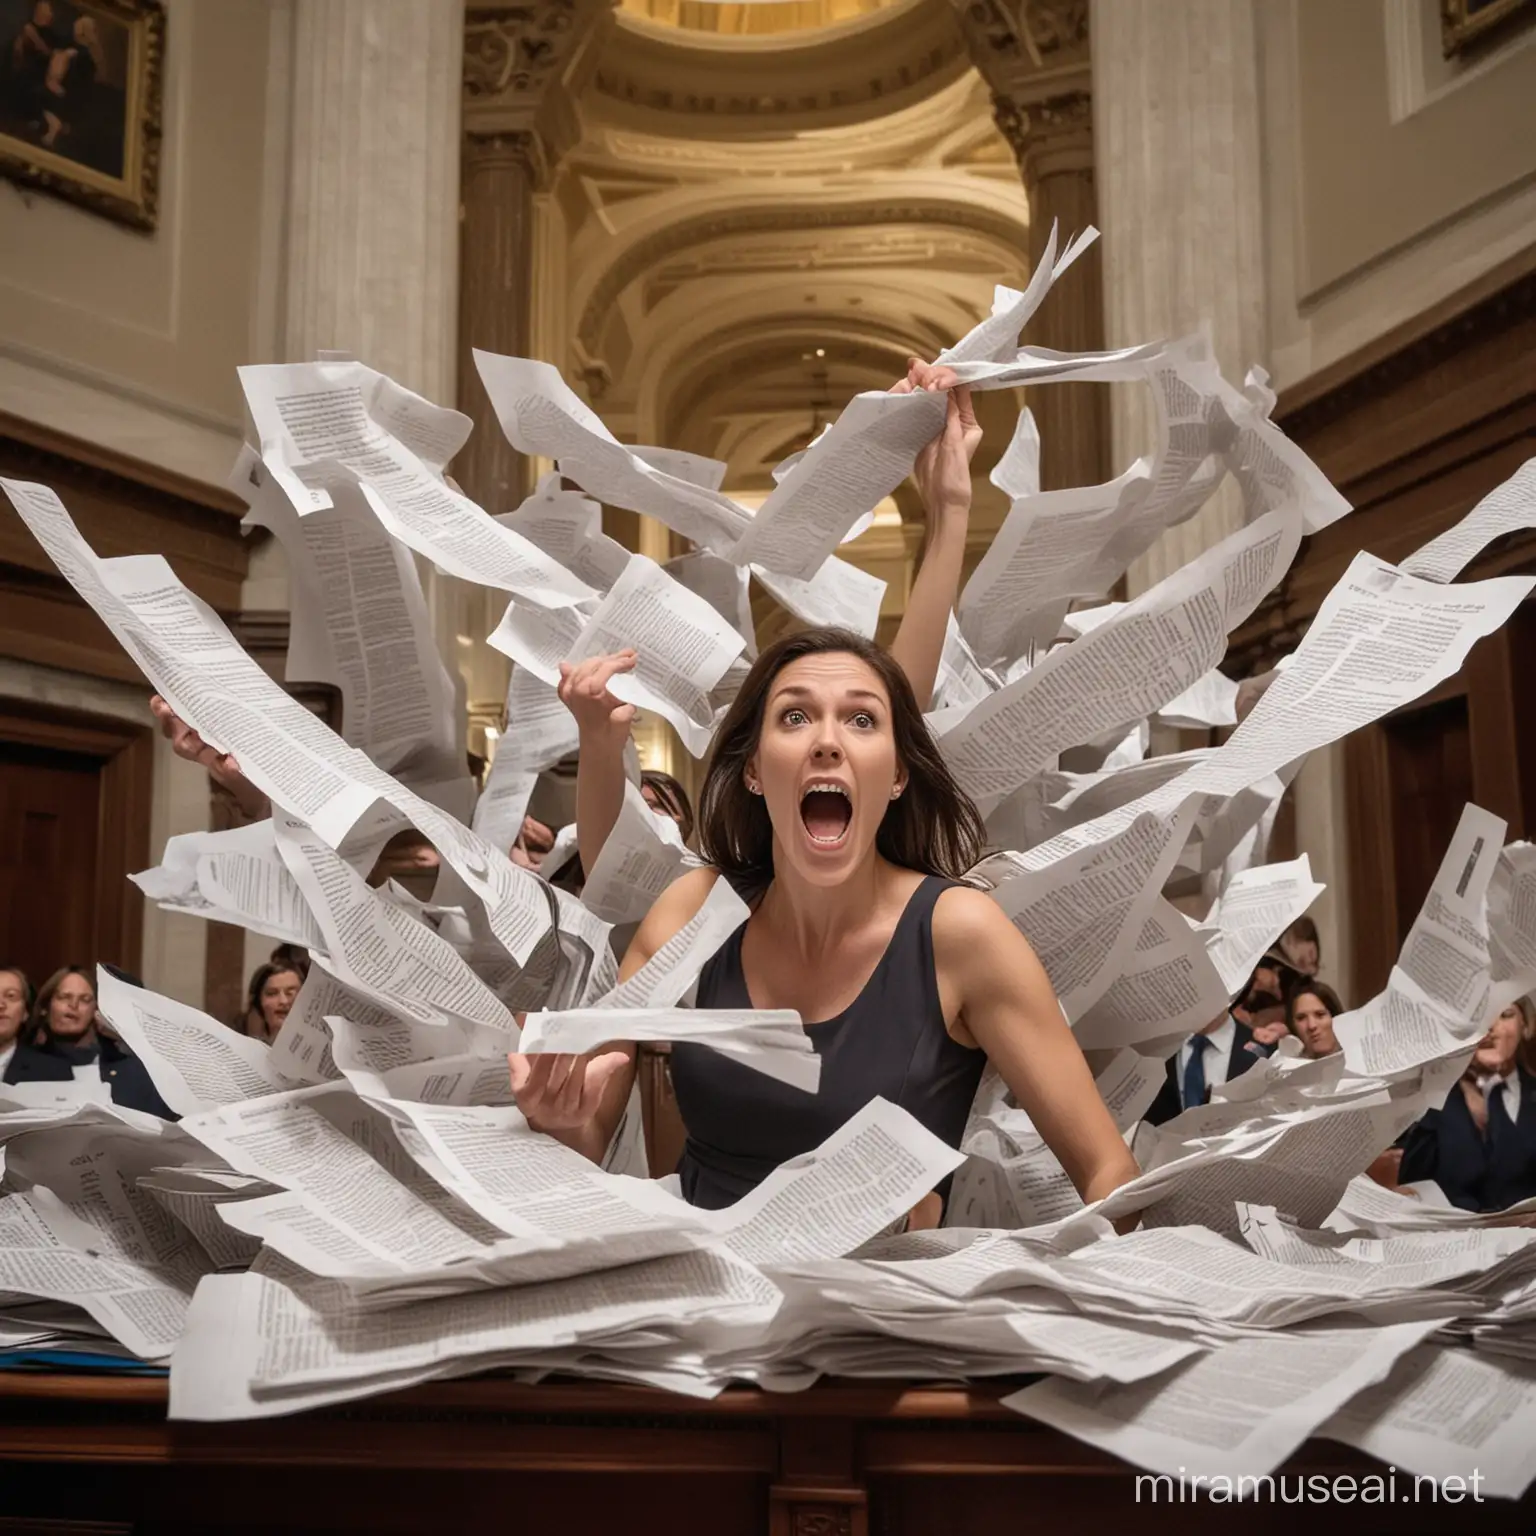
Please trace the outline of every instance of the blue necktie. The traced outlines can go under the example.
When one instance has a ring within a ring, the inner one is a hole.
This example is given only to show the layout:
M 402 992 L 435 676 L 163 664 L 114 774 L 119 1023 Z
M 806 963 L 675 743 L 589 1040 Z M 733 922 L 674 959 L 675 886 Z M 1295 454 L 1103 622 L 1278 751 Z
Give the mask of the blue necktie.
M 1189 1108 L 1205 1103 L 1207 1089 L 1204 1065 L 1204 1054 L 1211 1046 L 1212 1042 L 1206 1035 L 1193 1035 L 1190 1040 L 1190 1054 L 1185 1066 L 1183 1078 L 1183 1107 Z

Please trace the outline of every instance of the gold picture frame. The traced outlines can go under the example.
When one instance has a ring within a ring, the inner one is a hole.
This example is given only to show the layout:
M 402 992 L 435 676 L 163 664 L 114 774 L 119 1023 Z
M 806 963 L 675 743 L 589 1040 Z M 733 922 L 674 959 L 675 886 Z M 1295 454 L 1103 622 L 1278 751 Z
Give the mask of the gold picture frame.
M 65 198 L 112 219 L 147 231 L 157 227 L 166 18 L 161 0 L 0 0 L 0 174 L 20 185 Z
M 1502 26 L 1508 20 L 1523 11 L 1530 10 L 1536 16 L 1536 0 L 1441 0 L 1442 53 L 1447 58 L 1454 57 Z

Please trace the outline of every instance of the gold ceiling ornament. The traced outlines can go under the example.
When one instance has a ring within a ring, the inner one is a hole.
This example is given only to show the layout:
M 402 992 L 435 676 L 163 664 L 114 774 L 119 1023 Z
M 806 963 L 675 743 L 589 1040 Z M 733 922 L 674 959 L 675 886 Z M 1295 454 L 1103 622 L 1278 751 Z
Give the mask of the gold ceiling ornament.
M 620 0 L 620 10 L 654 24 L 722 36 L 763 37 L 818 30 L 897 5 L 901 0 Z

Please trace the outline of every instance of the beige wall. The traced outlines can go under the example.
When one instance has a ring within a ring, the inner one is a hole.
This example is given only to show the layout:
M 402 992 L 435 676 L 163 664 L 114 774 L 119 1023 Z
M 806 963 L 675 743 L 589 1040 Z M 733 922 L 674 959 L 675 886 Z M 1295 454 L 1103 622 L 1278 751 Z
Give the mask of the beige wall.
M 1407 321 L 1536 239 L 1536 28 L 1469 65 L 1441 58 L 1437 0 L 1265 0 L 1260 6 L 1271 356 L 1277 385 L 1290 385 Z
M 70 204 L 0 182 L 0 409 L 220 484 L 238 446 L 242 408 L 234 369 L 269 352 L 257 315 L 264 313 L 262 243 L 268 32 L 275 8 L 262 0 L 168 0 L 160 222 L 152 235 L 132 230 Z
M 285 0 L 169 0 L 159 227 L 152 235 L 132 230 L 68 203 L 0 182 L 0 409 L 216 485 L 223 483 L 243 433 L 237 365 L 271 355 L 276 220 L 268 217 L 275 171 L 267 146 L 283 144 L 281 131 L 268 135 L 268 31 L 283 14 Z M 150 724 L 148 689 L 0 659 L 0 694 Z M 149 987 L 200 1006 L 204 987 L 207 924 L 146 905 L 140 971 Z M 205 773 L 180 759 L 157 737 L 152 789 L 151 850 L 157 860 L 168 836 L 208 826 L 209 798 Z M 281 561 L 268 550 L 254 564 L 246 596 L 260 607 L 287 606 Z M 272 109 L 280 131 L 284 82 L 278 79 Z

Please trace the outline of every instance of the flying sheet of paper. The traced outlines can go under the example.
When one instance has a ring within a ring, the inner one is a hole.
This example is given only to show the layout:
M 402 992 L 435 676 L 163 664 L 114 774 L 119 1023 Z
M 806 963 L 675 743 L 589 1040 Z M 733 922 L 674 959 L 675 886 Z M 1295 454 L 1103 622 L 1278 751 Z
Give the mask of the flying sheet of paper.
M 1456 1477 L 1478 1497 L 1518 1499 L 1536 1477 L 1536 1450 L 1528 1431 L 1536 1405 L 1536 1363 L 1493 1362 L 1468 1351 L 1424 1343 L 1403 1357 L 1385 1380 L 1366 1387 L 1317 1428 L 1316 1434 L 1351 1445 L 1407 1472 L 1444 1481 Z
M 1214 666 L 1225 647 L 1226 635 L 1248 615 L 1288 568 L 1300 541 L 1299 519 L 1277 511 L 1239 531 L 1157 585 L 1081 639 L 1054 652 L 1024 676 L 982 702 L 941 740 L 944 752 L 963 787 L 987 806 L 994 805 L 1049 763 L 1060 750 L 1152 712 Z
M 850 563 L 833 557 L 825 562 L 808 582 L 757 566 L 751 568 L 753 577 L 787 610 L 808 624 L 841 627 L 871 639 L 877 630 L 887 583 Z
M 330 494 L 334 506 L 301 518 L 285 493 L 251 449 L 244 449 L 233 481 L 252 504 L 245 523 L 269 528 L 287 553 L 291 622 L 286 680 L 330 683 L 342 694 L 342 737 L 391 772 L 411 758 L 452 756 L 455 744 L 453 684 L 436 649 L 419 575 L 408 551 L 381 527 L 355 486 L 336 486 Z
M 637 554 L 586 623 L 566 659 L 575 662 L 630 647 L 638 653 L 634 673 L 616 675 L 608 685 L 615 696 L 661 715 L 673 724 L 695 755 L 703 755 L 713 715 L 707 695 L 745 645 L 743 638 L 704 600 L 672 579 L 653 562 Z
M 316 915 L 326 939 L 325 969 L 382 1006 L 425 1024 L 446 1018 L 513 1033 L 512 1016 L 442 937 L 379 896 L 302 821 L 281 814 L 275 819 L 279 851 Z
M 724 494 L 653 466 L 616 440 L 599 418 L 572 392 L 553 366 L 531 360 L 473 350 L 475 363 L 507 439 L 520 451 L 556 460 L 561 472 L 605 505 L 618 506 L 653 517 L 706 549 L 725 554 L 747 528 L 751 514 Z
M 1157 901 L 1119 975 L 1092 1005 L 1074 1019 L 1074 1032 L 1083 1048 L 1127 1046 L 1177 1032 L 1193 1033 L 1224 1014 L 1232 991 L 1211 960 L 1203 938 L 1170 903 Z
M 332 499 L 322 488 L 328 480 L 357 481 L 367 504 L 389 533 L 451 575 L 482 585 L 499 587 L 545 607 L 558 608 L 592 596 L 592 590 L 516 532 L 499 526 L 484 510 L 445 483 L 439 470 L 422 459 L 391 429 L 401 421 L 398 413 L 379 409 L 380 400 L 397 401 L 403 393 L 391 380 L 357 362 L 276 364 L 241 367 L 238 371 L 248 407 L 260 437 L 263 462 L 288 492 L 301 515 L 324 508 Z M 421 416 L 438 409 L 423 401 Z
M 1326 888 L 1312 879 L 1308 855 L 1304 854 L 1291 861 L 1260 866 L 1240 873 L 1228 883 L 1206 921 L 1197 930 L 1207 946 L 1212 961 L 1228 993 L 1235 996 L 1244 986 L 1258 960 Z
M 998 284 L 992 313 L 952 346 L 939 354 L 937 363 L 950 366 L 976 361 L 986 361 L 1011 355 L 1017 347 L 1021 332 L 1045 298 L 1053 284 L 1097 238 L 1098 232 L 1091 225 L 1072 238 L 1058 256 L 1058 226 L 1054 220 L 1039 261 L 1025 289 L 1021 293 Z
M 1486 1028 L 1491 977 L 1486 898 L 1503 843 L 1505 822 L 1472 804 L 1467 805 L 1382 994 L 1334 1020 L 1335 1033 L 1351 1071 L 1377 1076 L 1403 1071 L 1443 1058 L 1480 1037 Z
M 1437 1326 L 1434 1320 L 1373 1328 L 1296 1330 L 1272 1337 L 1237 1340 L 1175 1369 L 1171 1375 L 1123 1389 L 1110 1398 L 1079 1384 L 1053 1379 L 1025 1388 L 1002 1401 L 1010 1408 L 1157 1473 L 1171 1473 L 1225 1481 L 1228 1490 L 1272 1471 L 1348 1400 L 1386 1375 L 1397 1360 Z
M 942 392 L 917 391 L 900 394 L 865 392 L 855 396 L 832 425 L 767 497 L 731 555 L 735 563 L 762 567 L 809 582 L 859 518 L 868 513 L 910 475 L 916 455 L 944 426 L 947 398 Z
M 605 921 L 616 924 L 639 921 L 684 868 L 687 851 L 673 819 L 652 810 L 638 789 L 627 782 L 619 814 L 581 893 L 583 904 Z
M 711 1225 L 725 1248 L 739 1258 L 762 1265 L 844 1255 L 895 1222 L 963 1161 L 963 1155 L 930 1133 L 907 1112 L 877 1096 L 806 1158 L 781 1166 L 739 1202 L 712 1216 Z
M 658 1040 L 690 1042 L 708 1047 L 770 1077 L 813 1094 L 820 1086 L 821 1060 L 793 1010 L 667 1008 L 632 1010 L 599 1007 L 587 1010 L 528 1014 L 517 1048 L 525 1054 L 586 1053 L 614 1043 Z
M 1490 492 L 1459 522 L 1402 562 L 1401 570 L 1418 578 L 1445 582 L 1453 581 L 1494 539 L 1504 534 L 1536 527 L 1536 456 L 1527 460 L 1514 475 Z
M 241 1035 L 194 1008 L 122 981 L 103 968 L 97 969 L 97 1007 L 147 1069 L 162 1099 L 177 1115 L 189 1115 L 231 1101 L 260 1097 L 288 1087 L 272 1063 L 269 1045 Z

